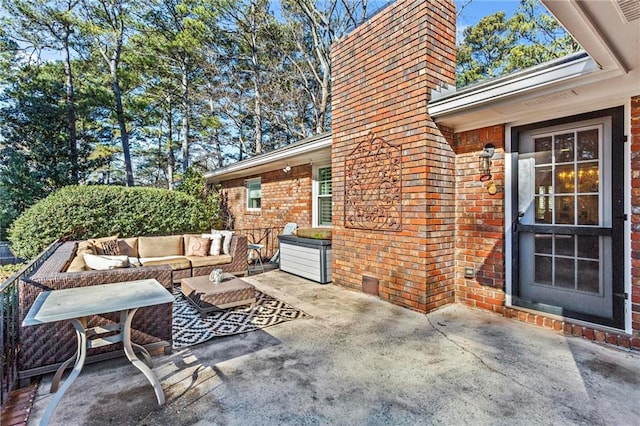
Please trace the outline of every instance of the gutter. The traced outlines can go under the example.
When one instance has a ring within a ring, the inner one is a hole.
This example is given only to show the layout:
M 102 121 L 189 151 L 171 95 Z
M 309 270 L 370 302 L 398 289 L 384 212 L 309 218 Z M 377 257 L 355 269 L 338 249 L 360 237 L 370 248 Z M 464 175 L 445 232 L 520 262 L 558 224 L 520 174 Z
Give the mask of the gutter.
M 585 52 L 580 52 L 508 75 L 469 86 L 457 92 L 443 94 L 436 91 L 432 91 L 432 100 L 428 105 L 430 117 L 435 118 L 459 112 L 508 98 L 518 94 L 538 89 L 573 78 L 587 75 L 600 70 L 598 64 Z
M 205 179 L 215 181 L 232 174 L 237 173 L 276 162 L 285 160 L 331 147 L 332 140 L 330 131 L 286 146 L 282 148 L 244 160 L 223 167 L 204 174 Z

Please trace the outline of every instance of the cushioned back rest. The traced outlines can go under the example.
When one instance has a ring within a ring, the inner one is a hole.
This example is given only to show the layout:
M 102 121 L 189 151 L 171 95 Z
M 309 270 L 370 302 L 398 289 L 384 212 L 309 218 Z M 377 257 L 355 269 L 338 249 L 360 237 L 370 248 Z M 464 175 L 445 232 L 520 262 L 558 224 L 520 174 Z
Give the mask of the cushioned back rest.
M 65 270 L 67 272 L 78 272 L 85 271 L 90 269 L 86 264 L 85 260 L 83 255 L 86 253 L 91 254 L 95 254 L 95 250 L 93 244 L 88 241 L 78 241 L 75 256 L 68 264 Z
M 332 239 L 332 230 L 325 228 L 298 228 L 295 234 L 299 237 L 315 239 L 328 239 L 328 240 Z
M 135 258 L 139 257 L 138 252 L 138 239 L 139 238 L 135 237 L 128 238 L 118 239 L 118 244 L 121 255 L 125 255 L 129 257 L 133 257 Z
M 183 247 L 183 239 L 182 235 L 176 235 L 174 236 L 140 237 L 138 239 L 138 253 L 140 258 L 171 256 L 180 256 L 184 254 Z
M 190 237 L 201 237 L 201 234 L 184 234 L 183 237 L 183 254 L 186 255 L 189 244 Z

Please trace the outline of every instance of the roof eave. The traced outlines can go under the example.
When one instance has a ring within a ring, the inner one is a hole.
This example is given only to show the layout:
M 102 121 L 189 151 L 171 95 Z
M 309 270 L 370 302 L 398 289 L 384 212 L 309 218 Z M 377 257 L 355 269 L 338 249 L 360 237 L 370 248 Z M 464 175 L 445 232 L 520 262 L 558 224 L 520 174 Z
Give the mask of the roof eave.
M 436 119 L 440 117 L 485 105 L 536 90 L 568 80 L 573 79 L 591 74 L 599 70 L 598 64 L 583 51 L 574 55 L 521 71 L 510 75 L 485 82 L 435 100 L 429 103 L 429 112 L 432 118 Z
M 260 155 L 208 172 L 204 176 L 207 181 L 213 183 L 217 183 L 221 181 L 251 175 L 259 172 L 260 169 L 278 162 L 284 162 L 301 156 L 305 156 L 331 147 L 331 133 L 324 133 L 270 152 Z M 278 166 L 273 166 L 274 170 Z

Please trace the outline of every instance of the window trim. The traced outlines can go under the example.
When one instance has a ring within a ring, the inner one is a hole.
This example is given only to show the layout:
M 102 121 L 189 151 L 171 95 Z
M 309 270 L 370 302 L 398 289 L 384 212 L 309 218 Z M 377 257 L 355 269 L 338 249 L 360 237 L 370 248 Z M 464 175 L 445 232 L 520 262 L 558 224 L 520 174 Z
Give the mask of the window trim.
M 257 212 L 261 211 L 261 207 L 253 208 L 255 207 L 250 207 L 250 202 L 251 198 L 249 197 L 249 193 L 250 189 L 249 188 L 252 183 L 260 183 L 260 207 L 262 204 L 262 187 L 261 176 L 256 178 L 248 179 L 245 182 L 245 199 L 246 197 L 245 206 L 246 210 L 250 212 Z
M 321 163 L 313 166 L 312 179 L 313 177 L 312 194 L 312 221 L 313 227 L 329 228 L 333 228 L 333 223 L 329 225 L 323 225 L 319 224 L 319 209 L 320 205 L 319 200 L 320 196 L 319 191 L 320 184 L 319 177 L 319 173 L 320 169 L 328 168 L 332 168 L 332 163 Z M 329 197 L 331 197 L 333 208 L 333 194 Z M 332 183 L 333 181 L 333 173 L 332 175 Z M 322 197 L 328 197 L 327 195 Z M 333 221 L 333 216 L 332 218 L 332 223 Z

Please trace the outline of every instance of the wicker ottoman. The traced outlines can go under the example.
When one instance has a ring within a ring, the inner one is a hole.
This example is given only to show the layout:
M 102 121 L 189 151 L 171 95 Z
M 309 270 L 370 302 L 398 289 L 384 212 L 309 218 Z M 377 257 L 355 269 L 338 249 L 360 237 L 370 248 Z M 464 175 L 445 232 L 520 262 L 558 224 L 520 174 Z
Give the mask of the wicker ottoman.
M 184 295 L 200 313 L 201 317 L 205 318 L 208 312 L 244 305 L 249 304 L 254 305 L 256 300 L 254 286 L 238 278 L 233 277 L 220 283 L 214 283 L 209 280 L 208 276 L 198 276 L 200 277 L 186 278 L 181 279 L 181 291 Z

